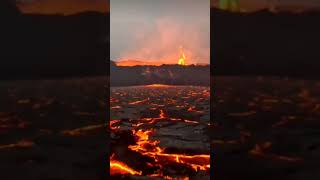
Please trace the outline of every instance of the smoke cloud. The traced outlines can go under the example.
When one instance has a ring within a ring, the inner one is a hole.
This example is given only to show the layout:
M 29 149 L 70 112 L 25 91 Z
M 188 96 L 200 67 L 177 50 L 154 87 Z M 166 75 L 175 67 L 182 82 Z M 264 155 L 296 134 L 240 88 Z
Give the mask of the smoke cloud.
M 188 64 L 205 63 L 209 63 L 210 55 L 210 35 L 209 22 L 204 22 L 197 26 L 188 24 L 188 22 L 182 22 L 169 17 L 163 17 L 156 20 L 153 28 L 149 29 L 144 27 L 138 28 L 134 31 L 133 41 L 137 43 L 133 46 L 123 51 L 120 55 L 120 59 L 131 59 L 149 61 L 160 61 L 166 63 L 176 63 L 180 55 L 180 47 L 182 46 L 186 56 Z
M 116 61 L 127 60 L 134 60 L 154 62 L 172 63 L 176 64 L 180 56 L 180 48 L 182 45 L 186 58 L 187 64 L 210 63 L 210 0 L 200 0 L 196 2 L 193 0 L 166 0 L 162 1 L 154 0 L 124 0 L 120 1 L 112 0 L 111 5 L 111 59 Z

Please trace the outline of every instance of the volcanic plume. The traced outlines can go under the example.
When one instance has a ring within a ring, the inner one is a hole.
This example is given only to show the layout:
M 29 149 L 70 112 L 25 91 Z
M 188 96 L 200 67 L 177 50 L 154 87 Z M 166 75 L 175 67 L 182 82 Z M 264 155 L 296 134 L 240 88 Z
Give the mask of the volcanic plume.
M 131 41 L 138 42 L 133 47 L 123 48 L 118 59 L 114 60 L 121 62 L 131 60 L 144 62 L 146 64 L 177 64 L 177 60 L 180 55 L 179 49 L 177 52 L 177 47 L 183 46 L 183 53 L 188 59 L 188 64 L 209 64 L 210 52 L 210 31 L 208 22 L 199 20 L 199 27 L 191 24 L 185 23 L 170 17 L 163 17 L 156 20 L 151 28 L 147 28 L 142 25 L 142 27 L 132 27 L 134 34 Z

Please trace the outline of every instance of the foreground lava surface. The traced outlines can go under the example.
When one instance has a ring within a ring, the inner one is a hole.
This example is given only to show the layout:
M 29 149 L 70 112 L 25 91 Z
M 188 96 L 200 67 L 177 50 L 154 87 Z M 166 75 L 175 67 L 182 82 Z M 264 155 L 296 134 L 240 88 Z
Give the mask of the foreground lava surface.
M 211 132 L 211 140 L 213 154 L 215 154 L 213 172 L 214 170 L 214 179 L 221 179 L 228 180 L 239 179 L 243 180 L 252 179 L 266 180 L 273 179 L 288 179 L 292 180 L 309 179 L 319 179 L 320 175 L 318 163 L 320 159 L 320 143 L 319 139 L 320 131 L 320 125 L 319 121 L 320 113 L 320 82 L 315 80 L 289 79 L 274 77 L 215 77 L 212 84 L 214 88 L 214 101 L 212 105 L 214 127 Z
M 111 135 L 111 151 L 110 164 L 111 168 L 110 172 L 112 178 L 116 179 L 123 178 L 137 179 L 141 178 L 178 179 L 209 179 L 210 163 L 210 141 L 209 137 L 210 115 L 210 87 L 182 86 L 150 85 L 152 86 L 120 87 L 111 88 L 111 119 L 110 123 Z
M 106 77 L 82 78 L 47 80 L 37 80 L 9 81 L 0 83 L 0 160 L 0 179 L 6 180 L 25 179 L 30 179 L 34 180 L 47 179 L 67 180 L 74 179 L 89 179 L 93 180 L 106 179 L 105 166 L 105 155 L 108 149 L 106 131 L 106 110 L 105 89 Z

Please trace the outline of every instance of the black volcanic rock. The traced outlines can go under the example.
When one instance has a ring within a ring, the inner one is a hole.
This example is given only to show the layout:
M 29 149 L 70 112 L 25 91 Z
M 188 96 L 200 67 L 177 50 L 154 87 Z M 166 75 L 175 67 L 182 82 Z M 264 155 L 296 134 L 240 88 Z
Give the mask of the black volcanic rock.
M 105 74 L 109 73 L 108 63 L 109 55 L 109 14 L 105 14 L 96 12 L 86 12 L 68 16 L 56 15 L 20 14 L 18 17 L 16 11 L 16 6 L 12 6 L 10 13 L 7 13 L 4 19 L 4 25 L 0 31 L 1 40 L 0 45 L 1 49 L 0 56 L 1 60 L 0 67 L 0 75 L 1 79 L 14 79 L 37 78 L 59 77 L 80 76 Z M 8 5 L 6 9 L 10 9 Z
M 11 16 L 15 16 L 19 14 L 20 14 L 20 12 L 15 3 L 15 1 L 11 0 L 1 0 L 0 3 L 0 11 L 2 15 L 9 16 L 7 15 Z
M 110 82 L 112 86 L 126 86 L 135 85 L 158 84 L 186 85 L 195 85 L 210 86 L 210 65 L 200 66 L 187 66 L 173 65 L 151 66 L 147 66 L 119 67 L 112 63 L 111 62 Z
M 211 11 L 212 46 L 211 51 L 213 68 L 211 72 L 216 75 L 222 74 L 227 75 L 243 75 L 248 74 L 267 75 L 302 76 L 319 76 L 318 68 L 320 64 L 319 60 L 320 56 L 318 49 L 320 25 L 317 23 L 320 18 L 320 12 L 314 12 L 294 13 L 286 12 L 274 13 L 264 10 L 252 13 L 232 13 L 212 8 Z

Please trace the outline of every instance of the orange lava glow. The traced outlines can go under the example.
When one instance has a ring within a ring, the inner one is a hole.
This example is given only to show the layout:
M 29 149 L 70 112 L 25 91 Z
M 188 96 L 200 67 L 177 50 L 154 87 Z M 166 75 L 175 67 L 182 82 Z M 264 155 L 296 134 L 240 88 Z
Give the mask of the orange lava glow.
M 141 104 L 149 100 L 147 99 L 144 100 L 136 101 L 128 103 L 131 105 L 134 105 Z
M 163 110 L 160 110 L 160 118 L 165 118 L 165 114 Z
M 23 13 L 44 14 L 60 14 L 67 15 L 74 14 L 87 11 L 95 11 L 105 13 L 105 12 L 109 12 L 109 3 L 106 1 L 98 1 L 76 0 L 40 0 L 42 1 L 25 2 L 21 2 L 17 4 L 19 8 Z
M 145 87 L 156 88 L 165 88 L 170 87 L 170 85 L 160 84 L 151 84 L 149 85 L 145 85 Z
M 154 98 L 152 95 L 144 98 L 139 98 L 139 94 L 135 95 L 131 95 L 132 99 L 126 101 L 132 108 L 141 106 L 142 105 L 149 105 L 152 116 L 147 115 L 136 119 L 118 120 L 114 120 L 110 121 L 110 130 L 116 134 L 116 132 L 121 132 L 122 126 L 123 125 L 126 132 L 134 137 L 134 141 L 126 146 L 128 151 L 138 156 L 148 157 L 145 163 L 143 162 L 137 166 L 130 165 L 131 161 L 124 163 L 113 157 L 110 158 L 111 175 L 126 175 L 130 177 L 131 175 L 147 177 L 158 177 L 162 179 L 172 180 L 177 179 L 188 180 L 189 178 L 184 174 L 185 170 L 195 173 L 201 171 L 206 171 L 203 173 L 208 173 L 210 169 L 210 154 L 178 152 L 174 152 L 170 151 L 170 144 L 167 148 L 165 144 L 161 144 L 161 133 L 158 131 L 161 124 L 175 124 L 175 122 L 180 122 L 189 123 L 185 126 L 199 126 L 195 124 L 202 124 L 202 122 L 193 120 L 194 119 L 187 120 L 183 118 L 171 117 L 171 115 L 174 116 L 168 107 L 182 106 L 179 108 L 187 110 L 192 113 L 200 113 L 199 109 L 204 111 L 201 114 L 205 111 L 197 106 L 192 106 L 191 104 L 181 105 L 177 100 L 168 98 L 169 99 Z M 179 98 L 188 100 L 191 97 L 201 96 L 202 97 L 196 100 L 203 101 L 205 100 L 203 98 L 209 97 L 210 93 L 207 91 L 195 91 Z M 170 169 L 172 165 L 184 168 L 180 171 L 185 175 L 178 177 L 166 169 Z M 114 108 L 113 109 L 117 112 L 123 112 L 122 108 L 125 106 L 115 102 Z M 150 88 L 167 87 L 171 85 L 155 84 L 145 86 Z M 112 99 L 113 102 L 123 101 L 122 97 L 127 94 L 115 92 L 116 95 L 120 97 L 120 100 Z M 140 169 L 144 165 L 147 171 Z M 153 93 L 159 89 L 151 89 Z M 166 104 L 165 106 L 160 100 L 164 100 Z M 154 111 L 159 112 L 154 116 Z M 153 97 L 156 101 L 151 100 Z
M 148 61 L 132 60 L 122 59 L 116 62 L 116 65 L 119 66 L 131 67 L 134 66 L 159 66 L 164 65 L 177 64 L 183 66 L 187 65 L 186 60 L 186 56 L 184 51 L 181 46 L 180 49 L 180 54 L 178 59 L 178 63 L 177 61 L 173 59 L 169 59 L 162 61 Z
M 132 145 L 128 147 L 128 148 L 141 154 L 144 155 L 154 158 L 156 162 L 165 161 L 173 161 L 177 163 L 188 165 L 196 171 L 203 170 L 209 170 L 210 166 L 210 155 L 191 155 L 177 154 L 173 154 L 165 153 L 165 149 L 158 146 L 158 144 L 161 142 L 157 141 L 153 141 L 149 139 L 150 135 L 151 135 L 155 132 L 153 130 L 149 130 L 145 131 L 141 130 L 132 130 L 133 134 L 137 137 L 137 140 L 136 145 Z
M 181 46 L 181 50 L 180 48 L 181 52 L 180 54 L 181 54 L 179 59 L 178 64 L 183 66 L 186 65 L 186 57 L 184 52 L 182 48 Z
M 159 62 L 149 61 L 145 61 L 129 60 L 121 60 L 115 63 L 117 64 L 115 65 L 120 66 L 125 66 L 129 67 L 136 66 L 160 66 L 164 64 L 168 64 L 169 63 Z
M 136 171 L 135 170 L 131 168 L 127 165 L 119 161 L 113 159 L 113 156 L 111 156 L 110 161 L 110 174 L 112 175 L 121 174 L 123 175 L 127 174 L 136 175 L 140 175 L 142 174 L 141 170 L 140 172 Z
M 116 130 L 120 128 L 119 126 L 115 126 L 113 125 L 121 121 L 119 120 L 111 120 L 110 123 L 110 129 L 112 130 Z

